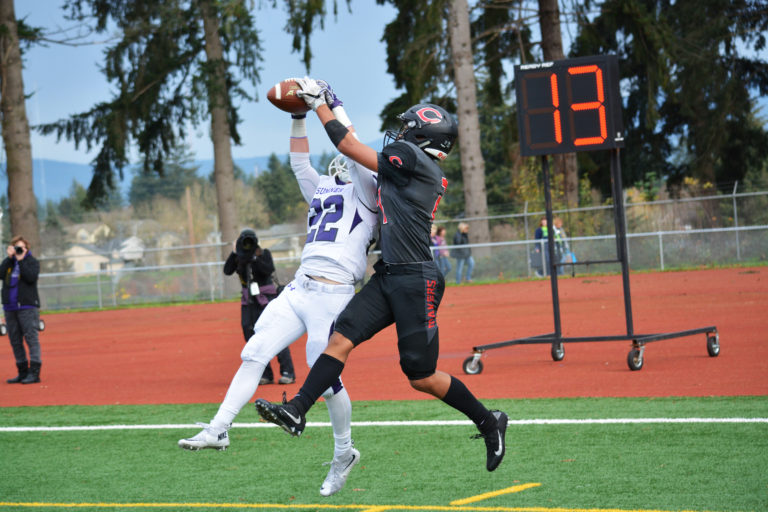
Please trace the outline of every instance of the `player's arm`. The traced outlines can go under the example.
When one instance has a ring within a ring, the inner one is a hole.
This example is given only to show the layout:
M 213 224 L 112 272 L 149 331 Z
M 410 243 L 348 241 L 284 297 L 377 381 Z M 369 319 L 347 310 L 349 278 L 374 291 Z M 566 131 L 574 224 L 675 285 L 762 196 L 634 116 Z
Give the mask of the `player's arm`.
M 361 142 L 339 121 L 335 117 L 328 106 L 324 104 L 318 107 L 316 111 L 317 115 L 327 132 L 332 142 L 341 153 L 357 162 L 373 172 L 378 172 L 378 155 L 377 151 Z
M 373 212 L 377 211 L 377 185 L 376 174 L 369 169 L 359 164 L 350 158 L 347 163 L 350 178 L 359 201 L 369 210 Z M 335 118 L 345 126 L 355 139 L 360 140 L 351 121 L 344 108 L 343 103 L 335 94 L 331 93 L 333 101 L 329 105 L 331 111 Z
M 290 141 L 290 165 L 299 185 L 302 195 L 309 204 L 313 197 L 319 183 L 319 175 L 315 169 L 311 166 L 309 151 L 309 146 L 306 129 L 306 117 L 303 115 L 292 115 L 292 119 Z

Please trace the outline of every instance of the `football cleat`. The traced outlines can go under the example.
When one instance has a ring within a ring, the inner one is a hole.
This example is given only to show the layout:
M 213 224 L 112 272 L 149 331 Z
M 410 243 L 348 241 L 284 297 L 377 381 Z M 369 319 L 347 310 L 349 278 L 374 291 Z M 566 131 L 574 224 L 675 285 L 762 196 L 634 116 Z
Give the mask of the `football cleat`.
M 354 466 L 360 462 L 360 452 L 354 448 L 351 448 L 348 453 L 340 458 L 334 457 L 333 461 L 329 463 L 331 467 L 320 489 L 321 496 L 330 496 L 341 490 L 344 486 L 348 476 Z
M 487 450 L 487 462 L 486 466 L 488 471 L 493 471 L 498 467 L 505 455 L 505 436 L 508 423 L 508 416 L 503 412 L 496 410 L 490 411 L 496 419 L 497 425 L 491 430 L 487 432 L 474 435 L 473 438 L 484 438 Z
M 227 430 L 220 431 L 204 423 L 195 423 L 203 427 L 202 431 L 193 437 L 179 440 L 178 445 L 182 448 L 189 450 L 196 451 L 202 449 L 210 448 L 222 451 L 226 449 L 230 443 L 228 436 Z
M 289 434 L 296 437 L 300 436 L 306 425 L 306 421 L 304 415 L 300 414 L 295 406 L 286 403 L 284 397 L 283 404 L 274 404 L 263 399 L 259 398 L 255 402 L 256 409 L 261 418 L 280 427 Z

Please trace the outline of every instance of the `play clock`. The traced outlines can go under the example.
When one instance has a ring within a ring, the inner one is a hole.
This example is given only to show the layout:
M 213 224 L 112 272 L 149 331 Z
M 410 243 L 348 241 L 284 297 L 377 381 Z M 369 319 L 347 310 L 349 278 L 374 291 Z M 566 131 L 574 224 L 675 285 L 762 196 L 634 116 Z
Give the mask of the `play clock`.
M 618 60 L 615 55 L 603 55 L 521 65 L 515 66 L 515 74 L 517 109 L 521 154 L 527 156 L 611 149 L 623 147 L 624 141 L 619 88 Z

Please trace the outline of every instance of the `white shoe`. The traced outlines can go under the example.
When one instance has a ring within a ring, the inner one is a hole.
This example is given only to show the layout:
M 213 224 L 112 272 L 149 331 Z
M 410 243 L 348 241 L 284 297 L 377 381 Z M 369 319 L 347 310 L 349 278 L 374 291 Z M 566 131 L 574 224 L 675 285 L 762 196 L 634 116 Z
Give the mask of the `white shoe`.
M 320 489 L 321 496 L 330 496 L 341 490 L 344 486 L 348 476 L 353 467 L 360 462 L 360 452 L 354 448 L 351 448 L 347 455 L 340 458 L 334 457 L 333 461 L 325 464 L 330 464 L 331 468 L 327 476 Z
M 207 448 L 213 448 L 221 451 L 226 450 L 230 443 L 226 429 L 222 430 L 215 429 L 207 424 L 198 422 L 197 425 L 204 427 L 202 431 L 193 437 L 179 440 L 178 445 L 182 448 L 194 451 Z

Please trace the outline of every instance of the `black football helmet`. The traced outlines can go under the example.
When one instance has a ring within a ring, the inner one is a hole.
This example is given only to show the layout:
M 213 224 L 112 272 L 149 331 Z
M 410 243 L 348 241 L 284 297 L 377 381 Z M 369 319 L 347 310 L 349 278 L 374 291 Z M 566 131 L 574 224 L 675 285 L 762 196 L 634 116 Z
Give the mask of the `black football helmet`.
M 431 157 L 435 159 L 444 160 L 453 147 L 458 135 L 457 123 L 451 115 L 443 108 L 434 104 L 422 103 L 413 106 L 397 117 L 403 123 L 399 131 L 389 130 L 385 133 L 384 144 L 385 146 L 397 140 L 405 140 L 418 146 Z

